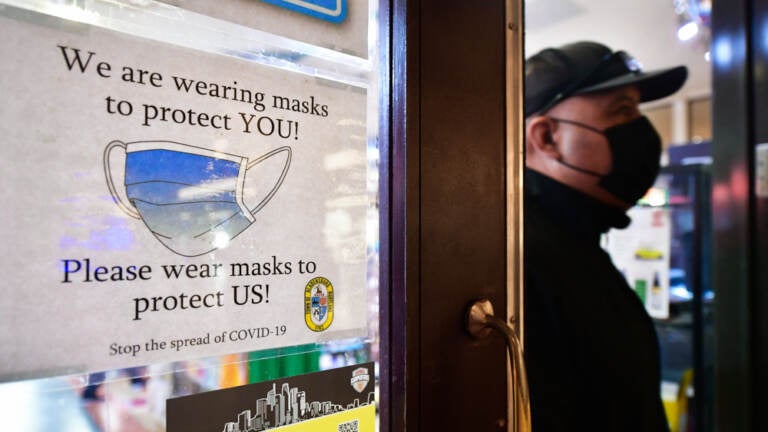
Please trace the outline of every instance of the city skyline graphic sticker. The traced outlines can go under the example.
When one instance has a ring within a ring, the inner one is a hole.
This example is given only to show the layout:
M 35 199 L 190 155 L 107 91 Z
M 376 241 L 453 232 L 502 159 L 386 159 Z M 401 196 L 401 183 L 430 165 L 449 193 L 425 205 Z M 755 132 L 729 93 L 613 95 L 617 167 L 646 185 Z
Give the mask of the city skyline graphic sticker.
M 367 381 L 373 379 L 367 372 L 375 369 L 371 362 L 350 366 L 208 392 L 167 400 L 167 432 L 258 432 L 273 429 L 291 428 L 302 431 L 326 431 L 324 419 L 335 419 L 347 423 L 371 424 L 371 431 L 375 413 L 376 394 L 373 386 L 367 386 Z M 366 376 L 366 391 L 359 391 L 350 384 L 350 380 Z M 334 432 L 338 423 L 331 422 Z

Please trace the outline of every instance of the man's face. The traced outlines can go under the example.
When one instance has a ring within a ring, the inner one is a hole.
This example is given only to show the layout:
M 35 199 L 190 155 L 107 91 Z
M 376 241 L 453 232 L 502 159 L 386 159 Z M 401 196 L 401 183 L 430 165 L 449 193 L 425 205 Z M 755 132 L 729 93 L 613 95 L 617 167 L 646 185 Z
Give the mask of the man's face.
M 578 122 L 602 131 L 610 127 L 629 122 L 641 116 L 639 109 L 640 91 L 634 86 L 627 86 L 603 92 L 573 96 L 559 103 L 546 113 L 529 119 L 526 134 L 528 154 L 526 163 L 529 167 L 612 205 L 625 208 L 629 206 L 599 186 L 600 177 L 577 171 L 557 162 L 559 160 L 580 168 L 604 175 L 609 173 L 612 169 L 610 145 L 604 135 L 580 126 L 554 120 L 554 118 Z

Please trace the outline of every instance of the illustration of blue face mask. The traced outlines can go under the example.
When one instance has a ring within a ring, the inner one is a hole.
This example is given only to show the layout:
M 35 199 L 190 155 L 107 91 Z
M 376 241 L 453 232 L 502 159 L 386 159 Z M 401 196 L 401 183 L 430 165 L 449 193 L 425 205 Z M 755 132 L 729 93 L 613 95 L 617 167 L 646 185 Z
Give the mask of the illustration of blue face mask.
M 159 241 L 172 251 L 183 256 L 192 257 L 202 255 L 226 245 L 255 221 L 254 215 L 264 207 L 281 186 L 289 168 L 292 154 L 290 147 L 281 147 L 271 151 L 250 162 L 248 158 L 168 141 L 153 141 L 125 143 L 113 140 L 106 148 L 104 154 L 105 175 L 110 192 L 117 205 L 130 216 L 142 220 Z M 259 163 L 281 152 L 287 152 L 286 162 L 280 176 L 268 194 L 251 210 L 247 207 L 242 198 L 246 174 Z M 125 192 L 128 202 L 117 193 L 110 169 L 110 153 L 116 148 L 123 148 L 126 154 L 125 167 Z

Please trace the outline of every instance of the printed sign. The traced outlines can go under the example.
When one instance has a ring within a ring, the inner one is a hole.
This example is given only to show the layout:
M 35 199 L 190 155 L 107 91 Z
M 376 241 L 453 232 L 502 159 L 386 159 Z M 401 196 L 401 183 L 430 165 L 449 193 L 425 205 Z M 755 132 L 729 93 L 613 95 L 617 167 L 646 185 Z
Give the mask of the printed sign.
M 363 58 L 368 58 L 370 3 L 377 4 L 368 0 L 229 0 L 225 2 L 205 0 L 161 0 L 165 3 L 207 16 L 242 25 L 246 27 L 285 37 L 294 40 Z
M 1 40 L 0 91 L 9 102 L 0 107 L 0 132 L 4 138 L 3 224 L 0 233 L 5 252 L 0 264 L 4 279 L 0 292 L 0 380 L 80 372 L 300 344 L 366 334 L 366 213 L 368 207 L 366 137 L 366 89 L 323 80 L 228 57 L 194 51 L 7 7 L 0 11 Z
M 263 0 L 262 1 L 279 6 L 327 21 L 337 23 L 341 22 L 346 18 L 347 0 Z
M 607 249 L 616 267 L 625 277 L 630 285 L 643 302 L 650 316 L 659 319 L 669 318 L 669 280 L 671 241 L 671 223 L 669 209 L 657 207 L 634 207 L 627 212 L 633 222 L 624 230 L 611 230 L 608 234 Z
M 373 432 L 375 428 L 375 410 L 374 363 L 363 364 L 277 380 L 248 385 L 167 400 L 167 432 L 207 432 L 211 431 L 234 432 L 255 432 L 268 430 L 298 432 Z

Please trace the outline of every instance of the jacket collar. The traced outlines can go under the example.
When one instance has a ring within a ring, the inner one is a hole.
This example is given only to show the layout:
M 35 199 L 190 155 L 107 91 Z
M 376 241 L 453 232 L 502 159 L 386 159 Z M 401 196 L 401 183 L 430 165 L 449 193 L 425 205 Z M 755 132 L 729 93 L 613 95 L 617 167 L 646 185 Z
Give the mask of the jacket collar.
M 600 235 L 606 232 L 611 228 L 626 228 L 632 220 L 620 209 L 603 203 L 583 193 L 538 172 L 526 168 L 525 173 L 525 190 L 526 206 L 533 205 L 538 207 L 554 222 L 576 236 L 599 240 Z

